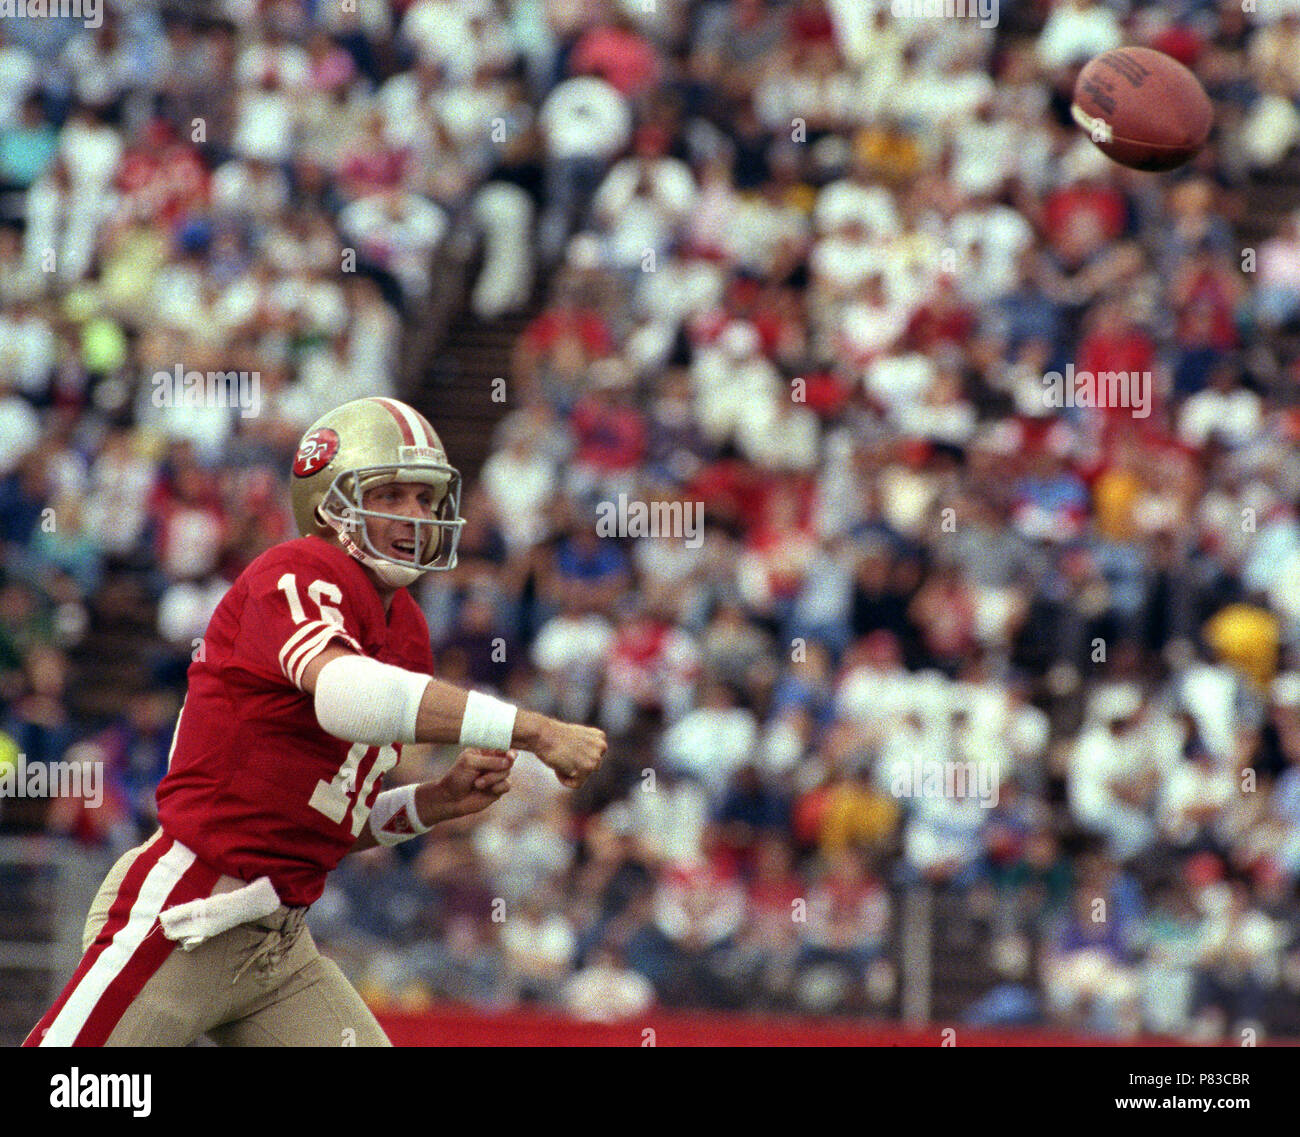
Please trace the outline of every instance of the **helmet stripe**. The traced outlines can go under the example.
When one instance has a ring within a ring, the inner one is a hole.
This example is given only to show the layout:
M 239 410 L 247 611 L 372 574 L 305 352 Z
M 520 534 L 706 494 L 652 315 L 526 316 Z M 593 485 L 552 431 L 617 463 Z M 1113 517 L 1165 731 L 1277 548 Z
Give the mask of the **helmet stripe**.
M 406 445 L 416 445 L 416 434 L 414 428 L 418 423 L 414 412 L 404 404 L 397 401 L 382 397 L 373 397 L 373 400 L 381 405 L 390 413 L 397 423 L 402 433 L 403 440 Z
M 417 411 L 414 412 L 415 417 L 425 436 L 425 445 L 441 448 L 436 435 L 431 426 L 425 417 Z

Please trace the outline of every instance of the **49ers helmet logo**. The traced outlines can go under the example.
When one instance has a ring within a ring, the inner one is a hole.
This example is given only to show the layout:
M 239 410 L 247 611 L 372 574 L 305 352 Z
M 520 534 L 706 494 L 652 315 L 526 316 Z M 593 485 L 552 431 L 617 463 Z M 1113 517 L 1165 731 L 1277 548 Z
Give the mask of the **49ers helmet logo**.
M 307 477 L 315 474 L 328 465 L 337 453 L 339 448 L 339 436 L 332 428 L 323 428 L 312 432 L 304 437 L 297 452 L 292 468 L 293 474 L 297 477 Z

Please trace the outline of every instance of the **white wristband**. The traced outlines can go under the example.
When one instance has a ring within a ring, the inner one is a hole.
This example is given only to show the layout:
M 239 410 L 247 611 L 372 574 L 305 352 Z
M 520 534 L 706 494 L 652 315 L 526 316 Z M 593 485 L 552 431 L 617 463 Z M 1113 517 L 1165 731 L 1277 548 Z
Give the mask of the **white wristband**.
M 459 740 L 461 745 L 496 751 L 506 751 L 511 746 L 517 709 L 514 705 L 478 692 L 470 691 L 468 696 L 462 722 Z
M 379 845 L 392 846 L 429 831 L 431 827 L 422 824 L 419 819 L 415 800 L 417 787 L 412 783 L 379 793 L 369 817 L 371 831 Z

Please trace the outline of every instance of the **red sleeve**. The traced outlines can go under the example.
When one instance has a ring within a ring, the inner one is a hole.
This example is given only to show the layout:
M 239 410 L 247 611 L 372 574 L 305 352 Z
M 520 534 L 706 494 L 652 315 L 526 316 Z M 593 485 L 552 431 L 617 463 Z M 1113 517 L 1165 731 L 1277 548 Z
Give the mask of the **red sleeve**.
M 583 396 L 574 407 L 571 413 L 571 427 L 575 434 L 580 436 L 584 435 L 595 426 L 598 413 L 597 409 L 592 400 L 589 396 Z M 580 437 L 579 441 L 582 445 L 586 440 Z
M 619 433 L 620 437 L 619 456 L 621 468 L 628 468 L 636 465 L 643 461 L 647 443 L 647 427 L 643 416 L 635 410 L 629 409 L 619 419 Z
M 355 605 L 350 602 L 346 589 L 326 564 L 298 559 L 292 567 L 284 560 L 273 561 L 250 575 L 235 646 L 242 662 L 270 675 L 279 675 L 301 690 L 303 673 L 308 664 L 332 642 L 339 642 L 364 655 L 362 629 Z
M 1060 232 L 1076 204 L 1074 192 L 1070 190 L 1062 189 L 1049 194 L 1045 202 L 1043 212 L 1044 228 L 1048 235 L 1054 235 Z
M 569 63 L 569 72 L 573 75 L 584 75 L 600 67 L 602 63 L 603 47 L 598 29 L 584 34 L 574 47 Z
M 1104 358 L 1101 348 L 1095 335 L 1087 335 L 1079 345 L 1077 367 L 1079 371 L 1091 372 L 1095 374 Z
M 580 336 L 589 355 L 598 358 L 603 358 L 609 354 L 612 348 L 611 336 L 604 321 L 597 313 L 589 311 L 583 315 L 580 326 Z
M 135 152 L 128 152 L 123 159 L 118 178 L 118 186 L 127 196 L 136 193 L 149 183 L 155 172 L 157 166 L 152 159 Z
M 523 341 L 528 348 L 537 352 L 542 352 L 548 349 L 554 341 L 556 330 L 556 321 L 555 314 L 549 310 L 541 313 L 527 326 L 523 333 Z

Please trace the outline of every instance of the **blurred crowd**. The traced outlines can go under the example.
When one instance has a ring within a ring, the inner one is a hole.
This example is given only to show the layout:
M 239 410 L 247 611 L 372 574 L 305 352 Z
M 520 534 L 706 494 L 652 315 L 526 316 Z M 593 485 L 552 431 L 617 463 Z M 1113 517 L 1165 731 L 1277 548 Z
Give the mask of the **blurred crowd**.
M 1300 1030 L 1300 404 L 1299 191 L 1262 232 L 1250 190 L 1300 142 L 1300 5 L 1004 0 L 992 29 L 969 17 L 903 17 L 865 0 L 368 0 L 346 5 L 237 0 L 206 6 L 141 2 L 106 8 L 98 29 L 63 21 L 0 21 L 0 761 L 104 761 L 110 794 L 102 809 L 0 807 L 0 831 L 48 830 L 117 850 L 148 834 L 186 667 L 217 601 L 245 565 L 293 532 L 284 479 L 300 432 L 326 409 L 364 393 L 408 396 L 443 430 L 437 398 L 396 388 L 403 333 L 422 318 L 450 241 L 479 249 L 467 304 L 479 319 L 529 311 L 507 383 L 510 405 L 467 502 L 460 568 L 421 586 L 440 675 L 608 729 L 611 759 L 577 796 L 524 757 L 512 792 L 479 821 L 344 861 L 310 919 L 320 942 L 376 1002 L 547 1003 L 591 1018 L 631 1016 L 650 1004 L 898 1015 L 910 935 L 965 945 L 978 993 L 963 1005 L 967 1022 L 1054 1025 L 1111 1034 Z M 1204 153 L 1176 175 L 1140 175 L 1112 165 L 1070 121 L 1070 90 L 1084 61 L 1123 42 L 1151 44 L 1193 67 L 1215 101 L 1217 129 Z M 175 369 L 258 374 L 258 412 L 179 404 L 155 378 Z M 1043 380 L 1068 371 L 1143 376 L 1141 406 L 1062 405 Z M 84 685 L 104 680 L 102 626 L 135 620 L 149 669 L 96 704 Z M 599 513 L 621 499 L 682 520 L 642 537 L 598 532 Z M 404 777 L 446 756 L 411 756 Z M 938 898 L 928 929 L 915 896 Z

